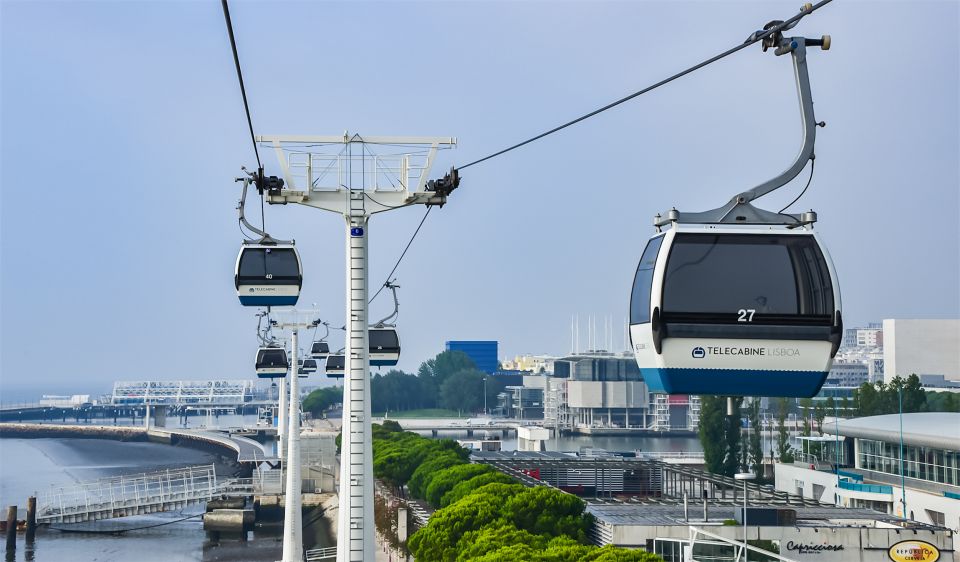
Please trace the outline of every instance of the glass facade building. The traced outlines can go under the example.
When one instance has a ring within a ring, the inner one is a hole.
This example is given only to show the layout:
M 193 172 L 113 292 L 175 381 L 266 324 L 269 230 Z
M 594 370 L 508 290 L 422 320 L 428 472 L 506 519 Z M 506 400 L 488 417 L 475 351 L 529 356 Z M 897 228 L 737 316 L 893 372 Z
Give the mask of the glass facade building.
M 905 445 L 903 449 L 903 470 L 906 477 L 956 486 L 960 486 L 960 452 L 928 447 Z M 857 468 L 885 473 L 900 476 L 900 443 L 858 438 Z
M 474 362 L 479 370 L 491 374 L 495 373 L 498 369 L 499 364 L 498 357 L 498 341 L 461 340 L 446 341 L 445 347 L 446 351 L 460 351 L 466 353 Z

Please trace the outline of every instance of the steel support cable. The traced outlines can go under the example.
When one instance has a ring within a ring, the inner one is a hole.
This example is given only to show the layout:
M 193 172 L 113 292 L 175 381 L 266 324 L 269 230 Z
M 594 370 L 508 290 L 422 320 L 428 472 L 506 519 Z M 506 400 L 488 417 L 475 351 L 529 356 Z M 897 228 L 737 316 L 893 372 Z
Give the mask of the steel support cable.
M 374 295 L 369 299 L 368 304 L 373 302 L 386 286 L 402 261 L 413 242 L 416 238 L 429 214 L 433 208 L 433 206 L 428 206 L 426 211 L 418 226 L 395 264 L 386 278 L 386 280 L 380 287 Z
M 622 104 L 720 60 L 760 41 L 771 35 L 790 28 L 801 19 L 833 1 L 834 0 L 822 0 L 809 8 L 784 21 L 765 30 L 755 32 L 743 43 L 690 67 L 654 84 L 563 124 L 516 144 L 456 168 L 461 170 L 494 158 L 536 141 Z M 421 228 L 432 207 L 428 207 L 423 219 L 398 260 L 387 279 L 389 281 Z M 385 282 L 368 302 L 372 302 L 381 292 L 386 285 Z
M 247 97 L 233 29 L 227 0 L 221 0 L 226 25 L 236 70 L 250 136 L 254 149 L 258 167 L 258 173 L 257 177 L 258 189 L 263 176 L 263 167 L 259 155 L 258 145 L 256 141 Z M 261 224 L 262 228 L 266 233 L 265 222 L 265 216 L 264 199 L 262 191 L 260 189 L 261 203 Z
M 771 35 L 790 28 L 799 20 L 831 2 L 833 0 L 822 0 L 807 10 L 803 11 L 789 19 L 767 29 L 753 34 L 743 43 L 714 56 L 656 83 L 549 130 L 523 141 L 459 167 L 456 169 L 461 170 L 504 154 L 543 138 L 622 104 L 722 59 L 758 42 Z
M 248 125 L 251 139 L 254 148 L 258 166 L 258 170 L 262 170 L 262 166 L 259 155 L 258 147 L 256 142 L 245 88 L 233 29 L 230 15 L 227 0 L 221 0 L 227 29 L 235 65 Z

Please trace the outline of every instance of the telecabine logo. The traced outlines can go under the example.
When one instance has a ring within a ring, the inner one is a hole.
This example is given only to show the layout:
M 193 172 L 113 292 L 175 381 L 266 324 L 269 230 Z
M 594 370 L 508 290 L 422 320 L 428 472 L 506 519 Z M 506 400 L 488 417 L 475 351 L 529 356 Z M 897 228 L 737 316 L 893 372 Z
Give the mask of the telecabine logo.
M 705 349 L 702 347 L 695 347 L 692 351 L 692 357 L 697 359 L 701 359 L 705 357 L 706 353 Z

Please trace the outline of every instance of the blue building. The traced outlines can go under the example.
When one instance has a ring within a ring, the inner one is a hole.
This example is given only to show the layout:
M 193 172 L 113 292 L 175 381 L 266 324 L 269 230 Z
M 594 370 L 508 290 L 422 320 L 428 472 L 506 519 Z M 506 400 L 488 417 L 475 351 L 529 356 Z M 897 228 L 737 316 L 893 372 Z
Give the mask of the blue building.
M 474 362 L 479 370 L 491 374 L 497 371 L 499 363 L 498 360 L 498 341 L 464 341 L 447 341 L 444 348 L 448 351 L 460 351 L 466 353 Z

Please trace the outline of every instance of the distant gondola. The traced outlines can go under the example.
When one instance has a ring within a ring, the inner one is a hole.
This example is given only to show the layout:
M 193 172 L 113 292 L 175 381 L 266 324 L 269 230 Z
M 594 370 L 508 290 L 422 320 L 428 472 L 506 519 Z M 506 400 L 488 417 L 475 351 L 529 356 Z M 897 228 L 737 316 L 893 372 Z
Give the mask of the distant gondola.
M 345 355 L 341 353 L 328 356 L 326 363 L 325 371 L 327 378 L 344 378 L 345 374 Z
M 401 349 L 398 334 L 396 328 L 384 327 L 375 327 L 369 329 L 369 358 L 371 366 L 394 366 L 398 364 Z
M 255 362 L 255 370 L 259 378 L 281 378 L 285 377 L 289 369 L 289 363 L 285 349 L 278 347 L 260 347 L 257 352 Z
M 329 346 L 327 342 L 323 341 L 317 341 L 313 343 L 311 349 L 311 357 L 315 359 L 323 359 L 330 355 L 330 351 Z

